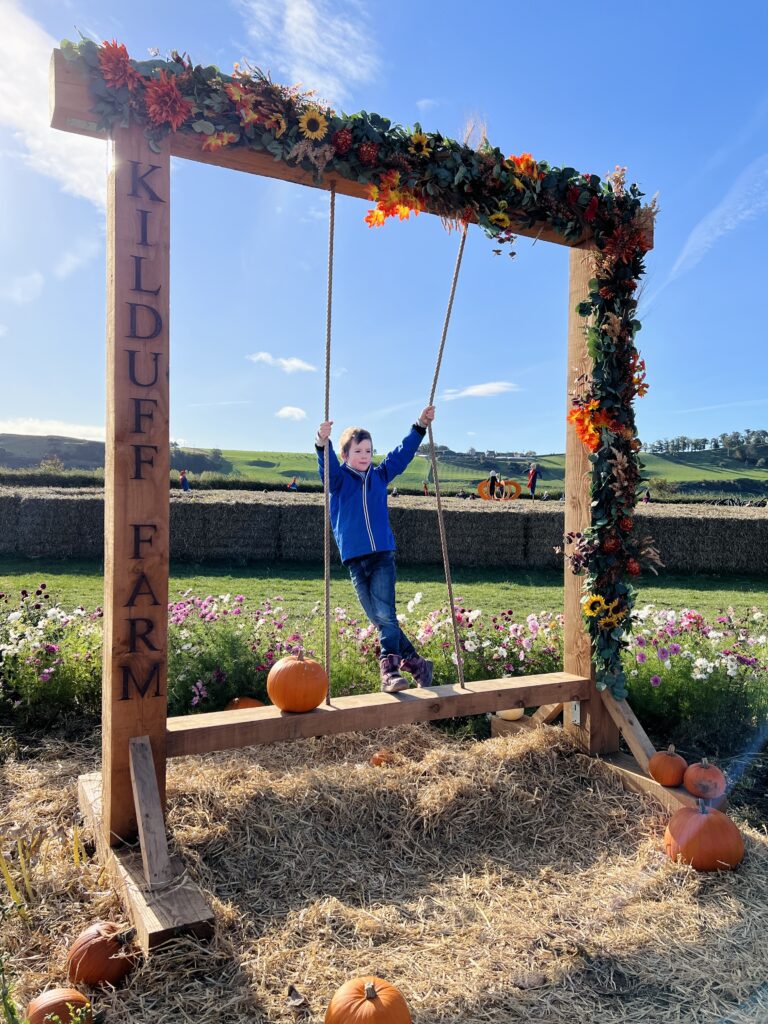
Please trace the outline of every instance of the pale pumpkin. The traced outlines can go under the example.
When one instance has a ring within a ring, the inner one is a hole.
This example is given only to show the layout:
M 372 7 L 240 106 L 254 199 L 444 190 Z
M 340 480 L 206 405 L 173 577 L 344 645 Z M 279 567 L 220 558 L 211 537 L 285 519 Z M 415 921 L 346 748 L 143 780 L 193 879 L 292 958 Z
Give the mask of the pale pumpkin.
M 664 838 L 665 853 L 674 861 L 679 857 L 685 863 L 700 871 L 709 871 L 736 868 L 744 857 L 744 841 L 739 829 L 724 813 L 709 807 L 701 800 L 698 808 L 684 806 L 673 815 L 667 827 Z
M 324 1020 L 326 1024 L 412 1024 L 412 1019 L 406 1001 L 397 988 L 374 975 L 350 980 L 340 987 L 334 995 L 327 1009 Z
M 712 800 L 720 798 L 725 794 L 727 785 L 725 776 L 720 769 L 710 763 L 706 758 L 702 758 L 701 762 L 691 765 L 685 773 L 683 784 L 688 792 L 701 799 Z
M 265 706 L 263 701 L 247 696 L 239 696 L 234 698 L 226 705 L 224 710 L 238 710 L 261 707 Z
M 97 921 L 80 933 L 69 948 L 66 961 L 68 979 L 74 983 L 83 983 L 90 986 L 97 986 L 105 984 L 116 985 L 135 967 L 135 956 L 131 955 L 130 946 L 136 934 L 135 929 L 127 929 L 112 922 Z
M 286 656 L 274 664 L 270 670 L 267 680 L 267 689 L 269 697 L 273 704 L 285 712 L 307 712 L 315 708 L 325 699 L 328 688 L 328 678 L 322 665 L 300 653 L 298 656 Z
M 50 1024 L 50 1018 L 55 1015 L 59 1018 L 60 1024 L 72 1024 L 76 1021 L 86 1024 L 91 1024 L 92 1018 L 89 1000 L 77 990 L 70 988 L 56 988 L 43 993 L 31 1001 L 27 1010 L 27 1024 Z M 82 1012 L 80 1018 L 76 1016 L 78 1010 Z
M 681 785 L 688 765 L 684 758 L 675 752 L 675 747 L 671 744 L 666 751 L 660 751 L 652 755 L 649 761 L 648 770 L 651 777 L 662 786 L 671 787 L 677 787 Z
M 525 708 L 510 708 L 512 709 L 507 709 L 496 712 L 497 717 L 506 721 L 514 721 L 522 719 L 525 715 Z

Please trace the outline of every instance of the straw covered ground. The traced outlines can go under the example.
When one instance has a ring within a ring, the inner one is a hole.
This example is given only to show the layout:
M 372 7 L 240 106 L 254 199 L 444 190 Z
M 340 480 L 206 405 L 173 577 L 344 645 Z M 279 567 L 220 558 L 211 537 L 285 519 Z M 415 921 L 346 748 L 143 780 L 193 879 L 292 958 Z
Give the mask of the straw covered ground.
M 579 755 L 558 729 L 471 743 L 423 726 L 365 735 L 348 735 L 173 762 L 169 765 L 169 829 L 171 841 L 214 905 L 218 931 L 210 943 L 180 939 L 138 967 L 125 988 L 94 995 L 94 1004 L 116 1022 L 320 1022 L 334 989 L 350 977 L 373 972 L 399 986 L 410 1006 L 415 1024 L 549 1022 L 740 1024 L 768 1019 L 768 838 L 747 829 L 747 857 L 738 872 L 704 875 L 668 863 L 659 851 L 665 818 L 654 803 L 623 791 L 605 766 Z M 94 861 L 77 868 L 71 855 L 76 775 L 96 765 L 96 749 L 49 742 L 32 757 L 10 751 L 3 767 L 1 831 L 45 829 L 44 851 L 31 876 L 35 897 L 27 924 L 11 913 L 0 925 L 19 1002 L 64 979 L 64 956 L 73 936 L 93 918 L 121 919 L 121 910 Z M 394 763 L 373 768 L 368 759 L 382 745 L 394 751 Z M 292 984 L 307 1002 L 293 1009 L 286 998 Z

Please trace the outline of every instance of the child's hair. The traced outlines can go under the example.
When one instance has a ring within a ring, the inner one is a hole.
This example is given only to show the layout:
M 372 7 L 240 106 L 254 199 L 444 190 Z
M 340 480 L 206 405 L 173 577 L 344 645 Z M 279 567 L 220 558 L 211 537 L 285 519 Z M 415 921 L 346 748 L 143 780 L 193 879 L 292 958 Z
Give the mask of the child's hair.
M 364 440 L 368 440 L 372 442 L 371 434 L 365 429 L 358 427 L 348 427 L 343 432 L 340 437 L 339 443 L 342 456 L 346 458 L 348 456 L 350 448 L 353 443 L 358 444 Z

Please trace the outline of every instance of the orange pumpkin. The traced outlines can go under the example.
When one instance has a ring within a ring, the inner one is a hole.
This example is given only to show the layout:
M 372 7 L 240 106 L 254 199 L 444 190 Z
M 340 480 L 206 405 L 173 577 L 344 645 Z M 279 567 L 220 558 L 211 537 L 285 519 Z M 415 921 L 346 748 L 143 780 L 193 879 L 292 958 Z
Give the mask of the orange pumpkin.
M 686 790 L 696 797 L 708 800 L 718 799 L 726 793 L 726 778 L 720 769 L 710 763 L 706 758 L 702 758 L 701 762 L 690 766 L 685 773 L 683 781 Z
M 314 709 L 325 699 L 328 688 L 328 678 L 322 665 L 300 653 L 298 656 L 288 656 L 281 659 L 271 667 L 267 680 L 267 691 L 272 703 L 283 711 L 294 712 L 307 712 Z
M 370 764 L 374 766 L 379 766 L 391 764 L 395 761 L 395 756 L 393 752 L 386 748 L 382 748 L 374 753 L 370 759 Z
M 135 957 L 122 951 L 131 943 L 135 936 L 135 929 L 125 929 L 112 922 L 97 921 L 80 933 L 71 945 L 67 955 L 67 978 L 74 983 L 83 983 L 90 986 L 98 986 L 104 984 L 117 985 L 133 968 L 136 962 Z
M 744 857 L 744 844 L 742 835 L 734 823 L 723 813 L 708 806 L 701 800 L 698 808 L 683 807 L 673 815 L 667 827 L 664 838 L 665 853 L 674 861 L 679 855 L 683 862 L 700 871 L 707 871 L 736 868 Z
M 648 770 L 651 777 L 661 785 L 669 787 L 676 787 L 681 785 L 688 765 L 684 758 L 675 752 L 675 747 L 671 744 L 667 750 L 655 753 L 649 760 Z
M 57 1015 L 61 1024 L 71 1024 L 75 1021 L 81 1021 L 85 1024 L 90 1024 L 92 1017 L 89 1000 L 77 990 L 70 988 L 56 988 L 43 993 L 31 1001 L 27 1010 L 27 1024 L 50 1024 L 50 1019 L 53 1015 Z M 78 1019 L 76 1015 L 78 1011 L 85 1011 Z
M 406 1001 L 397 988 L 374 975 L 350 980 L 340 987 L 334 995 L 327 1009 L 324 1020 L 326 1024 L 412 1024 L 412 1019 Z
M 263 701 L 247 696 L 239 696 L 234 698 L 226 705 L 225 710 L 239 710 L 251 708 L 261 707 L 265 706 Z

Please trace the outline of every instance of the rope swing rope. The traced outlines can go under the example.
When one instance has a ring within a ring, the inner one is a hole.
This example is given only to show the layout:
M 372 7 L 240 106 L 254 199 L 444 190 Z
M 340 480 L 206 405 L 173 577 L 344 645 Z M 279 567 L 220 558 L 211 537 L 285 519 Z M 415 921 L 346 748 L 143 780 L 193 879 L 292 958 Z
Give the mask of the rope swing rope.
M 428 434 L 431 466 L 435 489 L 439 531 L 443 563 L 451 615 L 458 680 L 461 687 L 465 688 L 463 661 L 456 617 L 444 519 L 432 425 L 428 423 Z M 331 545 L 328 439 L 324 443 L 324 467 L 323 478 L 324 500 L 324 551 L 325 617 L 324 663 L 328 681 L 326 704 L 330 706 L 331 700 L 330 645 L 330 567 Z M 335 182 L 331 182 L 330 194 L 326 324 L 324 421 L 330 421 L 330 392 L 333 276 L 336 190 Z M 431 388 L 428 405 L 433 405 L 464 251 L 468 227 L 465 223 L 463 228 L 453 276 Z
M 445 527 L 432 426 L 431 421 L 428 426 L 430 457 L 435 490 L 439 530 L 445 577 L 452 623 L 458 680 L 461 687 L 465 688 L 463 661 L 456 617 Z M 451 314 L 467 235 L 468 226 L 465 222 L 463 229 L 456 261 L 437 359 L 428 404 L 432 405 L 434 401 Z
M 331 705 L 330 641 L 330 569 L 331 547 L 329 476 L 329 439 L 324 441 L 324 472 L 323 476 L 324 498 L 324 597 L 325 603 L 324 664 L 328 682 L 326 697 L 326 705 Z M 331 182 L 330 196 L 326 323 L 324 418 L 326 422 L 330 419 L 330 391 L 332 316 L 333 273 L 335 221 L 335 182 Z

